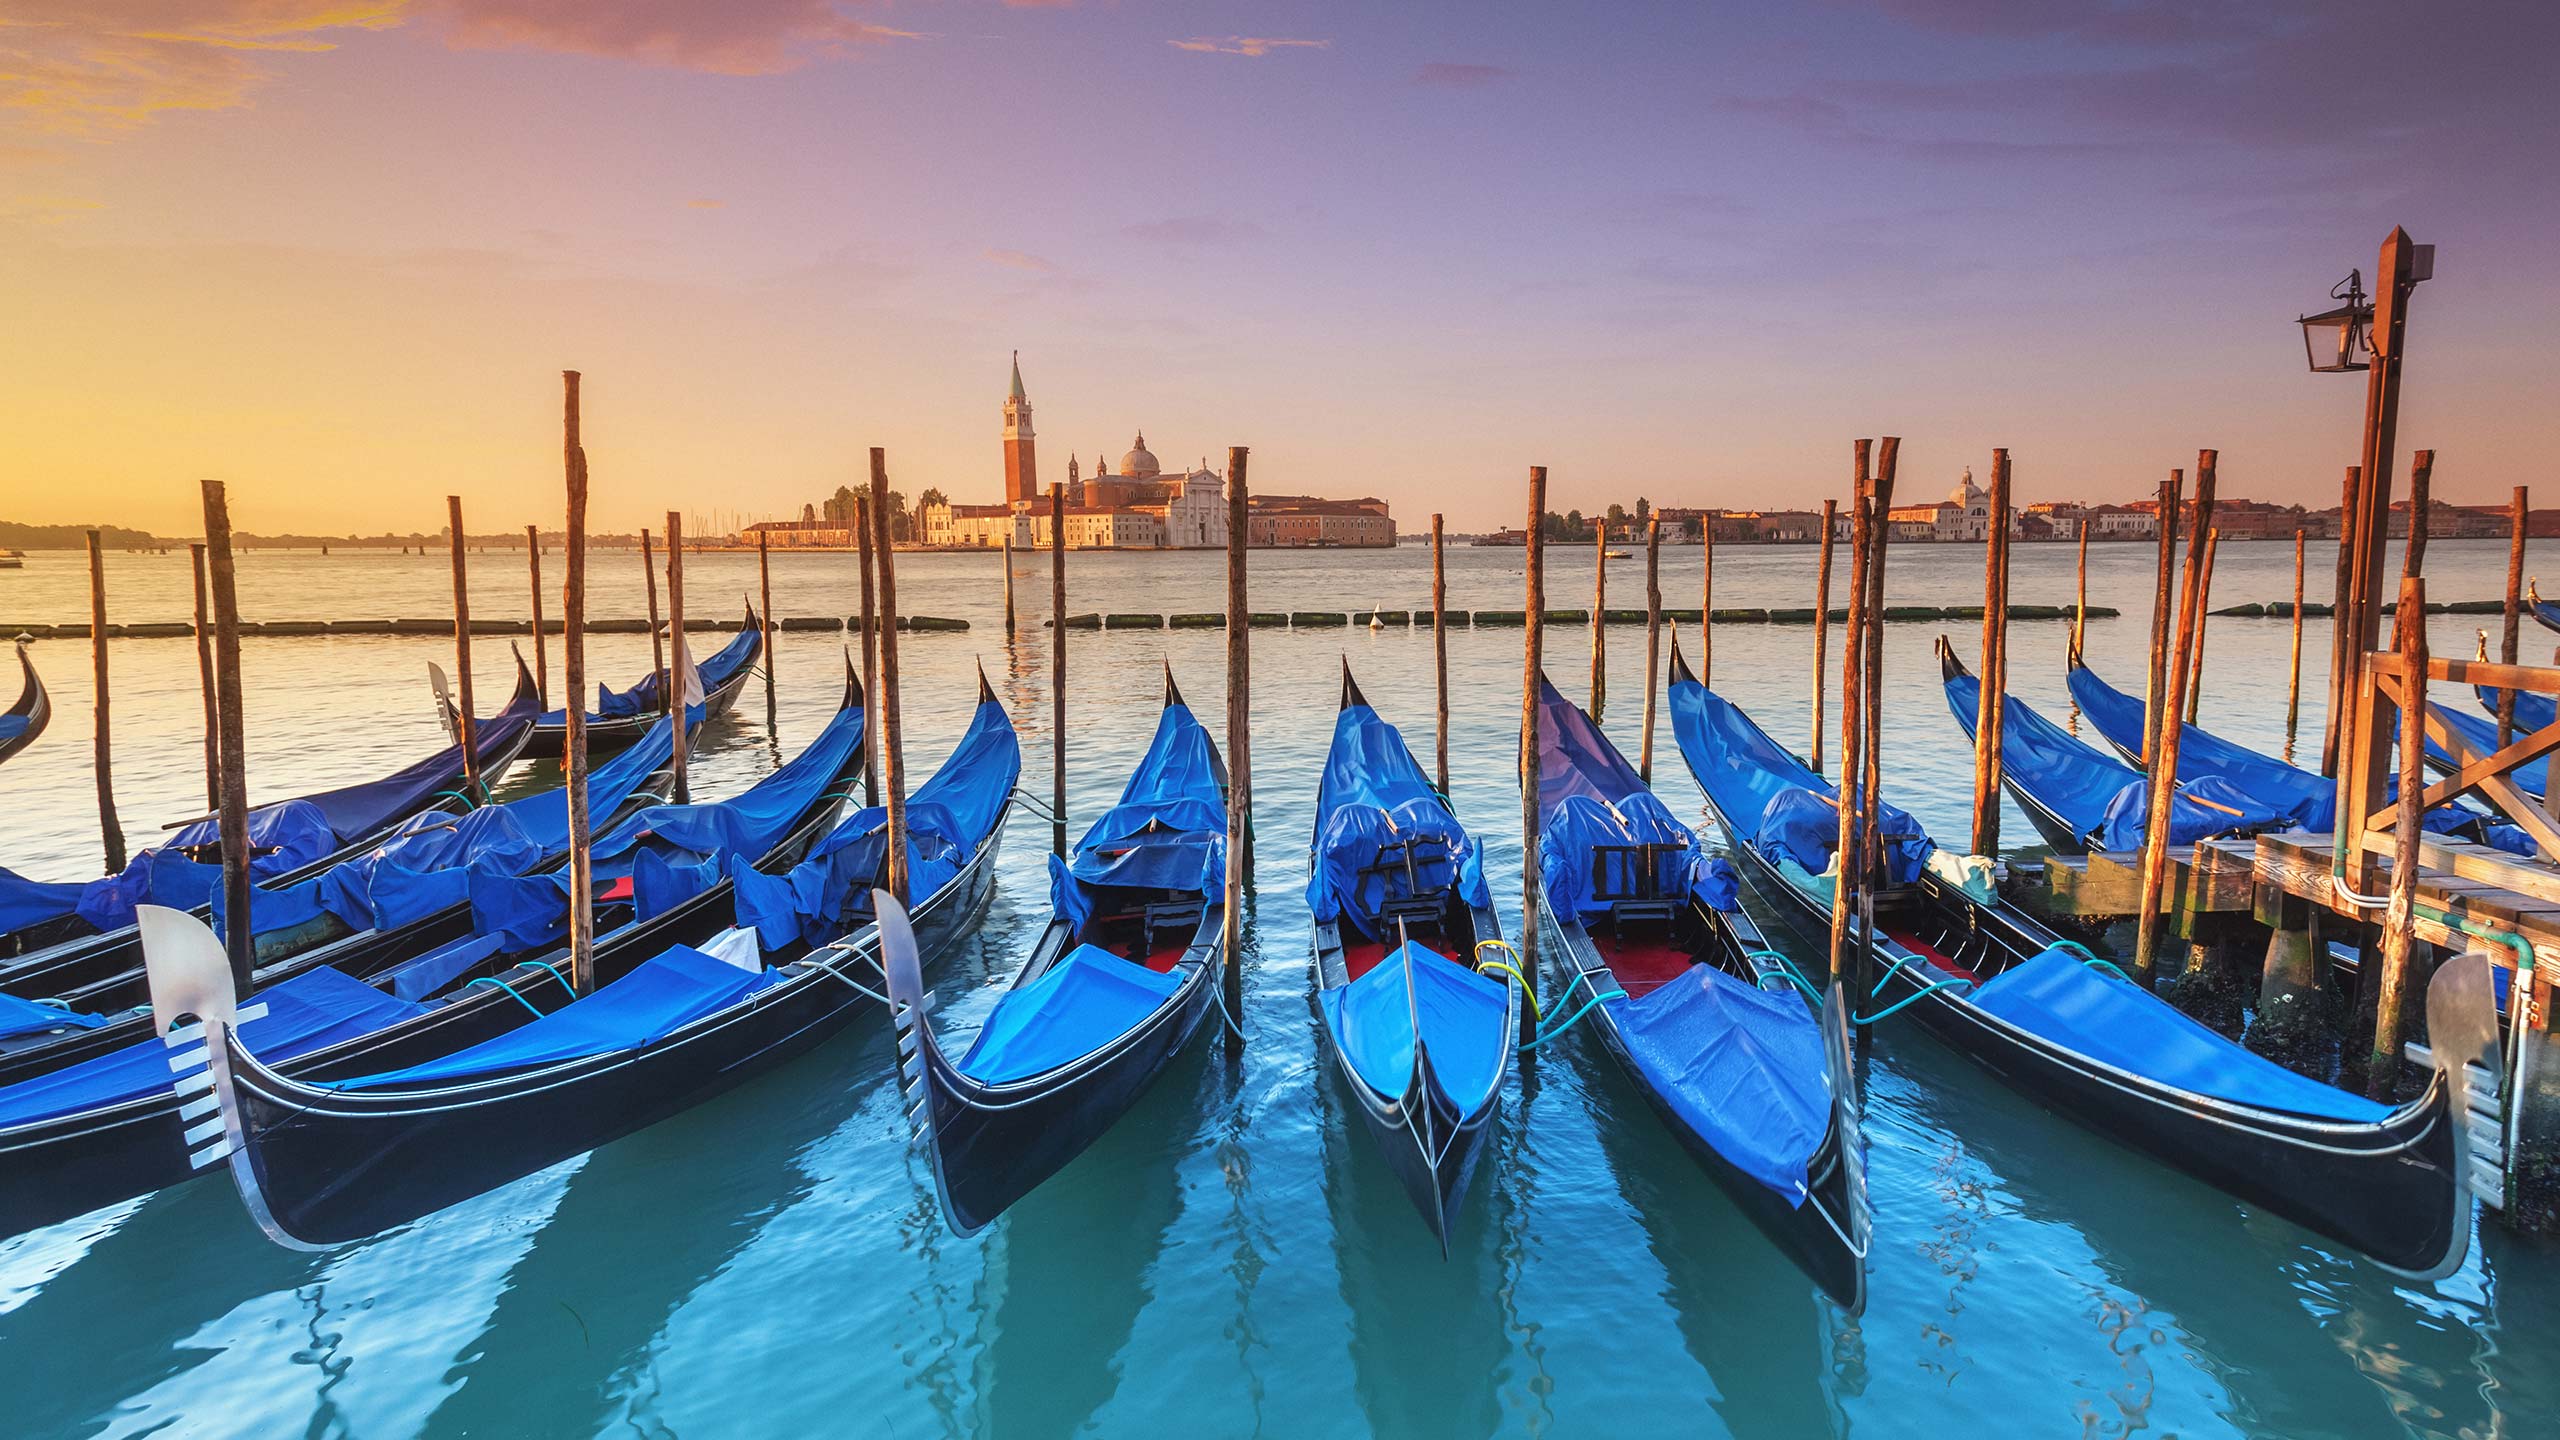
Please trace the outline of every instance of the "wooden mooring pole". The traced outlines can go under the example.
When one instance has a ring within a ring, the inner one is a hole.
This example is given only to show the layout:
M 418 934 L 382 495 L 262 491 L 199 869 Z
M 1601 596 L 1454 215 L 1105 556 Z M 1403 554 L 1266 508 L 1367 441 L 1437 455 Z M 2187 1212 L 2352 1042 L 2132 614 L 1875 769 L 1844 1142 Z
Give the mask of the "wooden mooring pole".
M 1053 764 L 1052 775 L 1053 854 L 1064 857 L 1067 850 L 1067 750 L 1066 727 L 1067 643 L 1066 585 L 1064 567 L 1065 543 L 1065 493 L 1061 485 L 1053 482 L 1050 488 L 1051 531 L 1050 535 L 1051 583 Z M 1233 530 L 1240 509 L 1230 496 L 1230 525 Z
M 2193 650 L 2190 660 L 2191 670 L 2186 689 L 2184 724 L 2193 725 L 2197 721 L 2206 648 L 2206 637 L 2210 614 L 2210 593 L 2218 549 L 2218 526 L 2206 532 L 2202 570 L 2202 583 L 2196 620 Z
M 2414 451 L 2410 476 L 2410 515 L 2404 553 L 2403 578 L 2422 575 L 2430 528 L 2429 512 L 2433 450 L 2423 449 Z M 2413 626 L 2424 626 L 2423 611 L 2413 611 L 2402 605 L 2395 613 L 2394 639 L 2396 649 L 2399 636 Z
M 1605 616 L 1608 531 L 1605 520 L 1595 521 L 1595 587 L 1590 629 L 1591 651 L 1590 714 L 1595 722 L 1601 720 L 1605 698 Z
M 670 510 L 665 517 L 667 612 L 670 635 L 667 697 L 672 724 L 673 797 L 677 803 L 690 803 L 688 770 L 690 703 L 686 696 L 687 676 L 694 668 L 686 635 L 683 589 L 683 519 L 680 512 Z
M 897 607 L 889 484 L 883 447 L 870 448 L 870 515 L 878 591 L 877 628 L 879 657 L 879 689 L 870 702 L 877 707 L 886 773 L 886 812 L 887 888 L 902 906 L 910 904 L 908 841 L 905 807 L 906 796 L 901 725 L 900 672 L 897 633 Z
M 2154 982 L 2162 933 L 2161 907 L 2167 875 L 2170 821 L 2182 731 L 2183 693 L 2191 671 L 2189 657 L 2203 600 L 2203 565 L 2215 494 L 2217 451 L 2199 451 L 2193 517 L 2190 529 L 2175 643 L 2166 678 L 2169 688 L 2155 708 L 2160 718 L 2150 765 L 2147 817 L 2143 851 L 2136 945 L 2131 962 L 2132 979 L 2147 988 Z
M 2512 666 L 2518 662 L 2528 520 L 2528 487 L 2520 485 L 2513 487 L 2510 508 L 2510 549 L 2502 621 L 2501 663 Z M 2511 741 L 2514 730 L 2515 691 L 2510 687 L 2501 687 L 2498 711 L 2498 742 L 2501 749 Z
M 2397 647 L 2402 663 L 2403 696 L 2399 708 L 2397 818 L 2393 838 L 2394 864 L 2382 931 L 2382 950 L 2374 1037 L 2366 1075 L 2367 1097 L 2378 1100 L 2390 1097 L 2398 1077 L 2411 963 L 2420 943 L 2415 937 L 2414 910 L 2419 881 L 2425 772 L 2424 741 L 2428 654 L 2424 619 L 2424 578 L 2413 572 L 2403 579 L 2399 590 L 2400 624 Z M 2422 544 L 2420 512 L 2413 507 L 2412 545 Z
M 1854 911 L 1860 834 L 1857 792 L 1863 753 L 1860 732 L 1864 645 L 1868 630 L 1865 613 L 1866 581 L 1874 504 L 1870 474 L 1871 440 L 1859 438 L 1854 445 L 1849 582 L 1841 677 L 1840 782 L 1835 788 L 1838 819 L 1828 953 L 1830 973 L 1855 998 L 1850 1009 L 1860 1015 L 1874 1009 L 1853 975 L 1850 951 L 1850 919 Z
M 1701 614 L 1699 637 L 1700 655 L 1697 674 L 1702 687 L 1713 688 L 1713 571 L 1714 543 L 1712 513 L 1701 516 L 1702 566 Z
M 860 592 L 860 620 L 863 684 L 871 716 L 866 718 L 864 779 L 866 808 L 878 806 L 882 771 L 885 763 L 876 718 L 879 714 L 878 636 L 875 588 L 876 578 L 871 503 L 867 495 L 857 494 L 854 507 Z
M 127 864 L 126 846 L 113 795 L 107 607 L 101 532 L 93 528 L 86 532 L 91 610 L 90 632 L 93 654 L 93 766 L 106 873 L 119 874 Z
M 1008 638 L 1015 632 L 1017 623 L 1014 589 L 1014 557 L 1011 528 L 1007 528 L 1002 539 L 1002 564 L 1003 568 L 1002 585 L 1004 624 Z
M 239 644 L 239 620 L 231 529 L 224 482 L 201 481 L 213 621 L 221 784 L 217 826 L 221 846 L 225 947 L 236 995 L 249 995 L 253 981 L 254 935 L 245 770 L 245 727 Z
M 776 645 L 779 628 L 773 609 L 769 562 L 769 532 L 761 529 L 756 532 L 759 576 L 760 620 L 763 633 L 761 645 L 767 703 L 768 733 L 775 726 L 777 715 L 776 678 Z
M 2295 534 L 2295 544 L 2291 620 L 2291 641 L 2287 719 L 2288 751 L 2297 729 L 2301 672 L 2306 544 L 2306 532 L 2298 527 Z
M 1646 537 L 1646 575 L 1647 621 L 1645 659 L 1645 689 L 1643 702 L 1639 773 L 1644 782 L 1650 783 L 1660 671 L 1659 639 L 1662 617 L 1659 569 L 1660 549 L 1660 522 L 1658 516 L 1649 516 Z
M 1869 535 L 1864 610 L 1868 632 L 1860 652 L 1864 673 L 1860 688 L 1864 760 L 1859 790 L 1862 843 L 1858 851 L 1860 937 L 1855 994 L 1866 998 L 1870 1007 L 1881 977 L 1876 974 L 1874 903 L 1871 880 L 1882 872 L 1879 814 L 1881 785 L 1881 737 L 1884 694 L 1882 682 L 1886 569 L 1899 440 L 1888 435 L 1879 441 L 1869 514 Z
M 1526 550 L 1524 669 L 1519 775 L 1522 792 L 1523 900 L 1520 958 L 1525 968 L 1536 966 L 1541 888 L 1539 721 L 1544 605 L 1542 520 L 1546 503 L 1547 470 L 1545 466 L 1530 466 Z
M 548 689 L 547 644 L 544 619 L 544 590 L 541 571 L 541 550 L 538 525 L 528 524 L 526 528 L 530 590 L 532 635 L 535 654 L 534 666 L 539 703 L 544 710 L 549 710 Z
M 1449 790 L 1449 721 L 1448 656 L 1445 599 L 1444 536 L 1444 516 L 1436 511 L 1431 520 L 1433 635 L 1434 639 L 1436 716 L 1435 739 L 1435 777 L 1438 790 L 1445 799 Z
M 482 779 L 476 740 L 476 722 L 463 513 L 459 495 L 448 495 L 451 578 L 454 600 L 458 698 L 457 734 L 461 749 L 465 794 L 472 805 L 484 803 L 488 796 Z
M 566 496 L 563 605 L 564 635 L 563 679 L 566 702 L 563 764 L 565 773 L 569 835 L 571 985 L 578 995 L 594 991 L 594 892 L 590 837 L 592 821 L 588 788 L 588 740 L 583 698 L 585 687 L 585 556 L 588 473 L 581 437 L 580 372 L 564 369 L 564 469 Z
M 650 531 L 644 527 L 640 533 L 646 595 L 648 624 L 650 632 L 654 675 L 658 678 L 660 706 L 663 712 L 667 704 L 667 667 L 664 638 L 662 633 L 657 578 Z M 582 696 L 574 690 L 569 698 L 572 703 L 582 703 Z
M 2177 526 L 2181 517 L 2184 472 L 2174 468 L 2159 489 L 2156 506 L 2159 534 L 2149 657 L 2145 699 L 2144 732 L 2141 756 L 2146 768 L 2157 749 L 2162 698 L 2166 690 L 2166 669 L 2173 625 L 2172 585 Z
M 189 544 L 194 584 L 194 634 L 203 710 L 205 769 L 208 814 L 220 806 L 220 758 L 219 725 L 205 544 L 199 542 Z
M 2001 800 L 2001 770 L 2006 668 L 2006 636 L 2009 559 L 2007 530 L 2010 501 L 2010 464 L 2007 449 L 1997 447 L 1993 453 L 1989 532 L 1986 537 L 1985 601 L 1975 743 L 1975 771 L 1971 850 L 1976 855 L 1993 856 L 1998 853 Z
M 1249 649 L 1250 615 L 1247 580 L 1249 513 L 1247 485 L 1248 447 L 1230 447 L 1228 453 L 1227 622 L 1226 711 L 1229 772 L 1225 868 L 1224 969 L 1221 979 L 1226 1015 L 1240 1019 L 1243 1007 L 1242 959 L 1243 915 L 1242 892 L 1246 884 L 1251 825 Z M 1241 1049 L 1240 1026 L 1227 1030 L 1230 1050 Z
M 2361 493 L 2361 472 L 2358 466 L 2347 466 L 2344 471 L 2332 611 L 2332 653 L 2324 721 L 2322 775 L 2336 777 L 2340 764 L 2340 713 L 2347 701 L 2353 663 L 2347 644 L 2358 504 Z
M 2070 654 L 2076 661 L 2084 651 L 2087 614 L 2087 555 L 2089 523 L 2085 512 L 2075 524 L 2077 536 L 2076 587 L 2076 606 L 2070 642 Z
M 1818 775 L 1823 771 L 1826 688 L 1828 683 L 1827 650 L 1834 540 L 1839 501 L 1826 498 L 1823 504 L 1816 598 L 1809 768 Z

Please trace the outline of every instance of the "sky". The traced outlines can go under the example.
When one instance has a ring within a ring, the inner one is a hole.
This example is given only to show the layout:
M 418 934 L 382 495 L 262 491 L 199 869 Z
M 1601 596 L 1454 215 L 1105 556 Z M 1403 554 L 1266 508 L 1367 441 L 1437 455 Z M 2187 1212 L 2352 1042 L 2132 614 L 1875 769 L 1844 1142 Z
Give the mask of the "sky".
M 2215 446 L 2224 494 L 2328 506 L 2360 444 L 2362 377 L 2309 374 L 2295 321 L 2400 224 L 2438 255 L 2411 308 L 2401 447 L 2434 446 L 2439 497 L 2500 504 L 2558 451 L 2560 107 L 2550 91 L 2560 12 L 2542 4 L 2289 0 L 1806 0 L 1798 5 L 902 0 L 0 0 L 0 519 L 198 530 L 197 478 L 229 481 L 236 525 L 256 532 L 434 532 L 458 492 L 474 530 L 558 520 L 560 369 L 581 369 L 596 526 L 632 529 L 671 509 L 779 516 L 864 475 L 878 445 L 899 489 L 998 499 L 1008 357 L 1020 351 L 1046 482 L 1145 436 L 1168 467 L 1252 446 L 1255 490 L 1385 497 L 1406 529 L 1518 525 L 1529 464 L 1550 466 L 1553 505 L 1810 506 L 1844 491 L 1855 437 L 1902 435 L 1902 496 L 1935 494 L 2009 446 L 2020 499 L 2130 500 Z

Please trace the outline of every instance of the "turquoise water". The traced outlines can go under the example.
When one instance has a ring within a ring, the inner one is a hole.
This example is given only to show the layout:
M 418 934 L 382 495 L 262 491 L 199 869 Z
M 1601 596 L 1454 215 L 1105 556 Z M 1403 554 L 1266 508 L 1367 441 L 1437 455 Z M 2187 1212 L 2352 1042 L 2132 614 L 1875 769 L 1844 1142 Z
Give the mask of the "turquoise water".
M 1879 1029 L 1868 1114 L 1876 1229 L 1869 1310 L 1854 1322 L 1824 1302 L 1726 1203 L 1595 1050 L 1568 1038 L 1522 1064 L 1444 1263 L 1322 1064 L 1309 997 L 1304 844 L 1342 656 L 1428 764 L 1433 691 L 1428 630 L 1254 632 L 1258 859 L 1241 1052 L 1206 1031 L 1131 1114 L 1080 1161 L 975 1240 L 954 1239 L 936 1216 L 928 1165 L 903 1143 L 888 1031 L 869 1019 L 806 1059 L 671 1121 L 373 1242 L 314 1257 L 269 1246 L 218 1177 L 0 1243 L 0 1433 L 31 1436 L 1491 1435 L 1932 1435 L 1984 1428 L 2025 1435 L 2533 1436 L 2560 1427 L 2560 1265 L 2491 1222 L 2457 1276 L 2415 1287 L 2043 1113 L 1911 1028 Z M 368 776 L 439 744 L 422 668 L 450 651 L 434 639 L 249 640 L 253 792 L 266 797 Z M 906 609 L 972 619 L 971 632 L 906 640 L 909 774 L 921 777 L 960 733 L 981 661 L 1023 731 L 1026 785 L 1045 794 L 1050 754 L 1045 567 L 1020 572 L 1026 633 L 1006 642 L 994 559 L 912 555 L 899 563 Z M 1162 660 L 1217 730 L 1224 640 L 1216 631 L 1072 634 L 1070 805 L 1078 829 L 1113 795 L 1151 728 Z M 56 879 L 95 871 L 85 644 L 45 641 L 35 652 L 57 694 L 55 729 L 0 772 L 0 864 Z M 1506 929 L 1518 927 L 1517 629 L 1452 634 L 1453 791 L 1483 839 Z M 114 646 L 118 795 L 136 844 L 202 802 L 192 647 L 181 639 Z M 1896 625 L 1888 643 L 1887 797 L 1960 842 L 1970 801 L 1970 754 L 1937 692 L 1929 625 Z M 245 556 L 242 606 L 252 619 L 436 614 L 445 601 L 442 557 Z M 835 693 L 835 637 L 792 632 L 780 653 L 775 729 L 753 685 L 699 756 L 702 794 L 742 785 L 813 736 Z M 1046 822 L 1015 815 L 993 910 L 939 985 L 955 1030 L 983 1015 L 1045 916 Z M 2282 749 L 2287 624 L 2233 619 L 2212 625 L 2204 723 L 2271 750 Z M 1255 553 L 1256 609 L 1426 605 L 1427 556 Z M 1809 723 L 1809 627 L 1726 626 L 1715 635 L 1715 682 L 1794 744 Z M 1071 557 L 1071 610 L 1221 609 L 1217 556 Z M 2121 544 L 2093 552 L 2092 597 L 2128 613 L 2090 628 L 2092 663 L 2138 688 L 2152 554 Z M 1718 555 L 1720 604 L 1810 604 L 1812 551 L 1758 547 Z M 83 616 L 78 560 L 48 553 L 0 580 L 0 622 Z M 1979 551 L 1909 545 L 1891 561 L 1896 601 L 1978 601 Z M 118 618 L 180 618 L 187 591 L 184 556 L 111 558 Z M 791 555 L 774 566 L 783 614 L 852 610 L 850 559 Z M 1453 605 L 1518 609 L 1520 551 L 1452 550 Z M 2062 717 L 2061 623 L 2013 629 L 2013 688 Z M 1641 722 L 1642 628 L 1610 629 L 1608 730 L 1632 756 Z M 2218 602 L 2288 597 L 2291 546 L 2227 545 Z M 2437 599 L 2495 595 L 2503 546 L 2443 544 L 2429 552 Z M 694 609 L 731 615 L 753 557 L 689 558 Z M 2022 547 L 2013 598 L 2067 603 L 2069 547 Z M 475 571 L 475 614 L 523 614 L 522 569 L 493 554 Z M 637 557 L 600 556 L 598 614 L 639 613 Z M 1588 686 L 1587 630 L 1549 632 L 1549 670 L 1570 695 Z M 594 641 L 598 678 L 623 684 L 647 664 L 641 636 Z M 1702 811 L 1662 723 L 1655 786 L 1682 815 Z M 1588 550 L 1553 557 L 1550 604 L 1589 603 Z M 2302 729 L 2316 755 L 2325 631 L 2313 628 Z M 1668 604 L 1696 605 L 1698 552 L 1666 551 Z M 1611 604 L 1641 604 L 1640 561 L 1612 566 Z M 482 693 L 504 688 L 503 644 L 481 642 Z M 2466 616 L 2430 628 L 2439 649 L 2469 651 Z

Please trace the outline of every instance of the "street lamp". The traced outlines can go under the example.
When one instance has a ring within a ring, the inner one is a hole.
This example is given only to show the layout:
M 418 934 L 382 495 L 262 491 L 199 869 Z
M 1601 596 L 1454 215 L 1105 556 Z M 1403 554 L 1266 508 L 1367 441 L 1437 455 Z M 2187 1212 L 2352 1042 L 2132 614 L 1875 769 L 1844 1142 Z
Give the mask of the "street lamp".
M 2316 373 L 2337 373 L 2369 370 L 2371 351 L 2368 329 L 2374 309 L 2362 290 L 2361 270 L 2351 270 L 2350 275 L 2331 290 L 2331 298 L 2347 302 L 2336 308 L 2300 317 L 2309 369 Z

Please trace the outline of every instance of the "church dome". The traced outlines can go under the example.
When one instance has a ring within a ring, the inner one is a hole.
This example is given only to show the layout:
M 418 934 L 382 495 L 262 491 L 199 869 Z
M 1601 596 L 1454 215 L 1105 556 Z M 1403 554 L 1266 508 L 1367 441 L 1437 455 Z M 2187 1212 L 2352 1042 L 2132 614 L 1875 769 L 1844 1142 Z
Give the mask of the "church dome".
M 1151 479 L 1160 476 L 1161 469 L 1158 459 L 1146 448 L 1142 431 L 1135 438 L 1133 447 L 1122 456 L 1119 465 L 1119 474 L 1126 478 L 1138 478 Z

